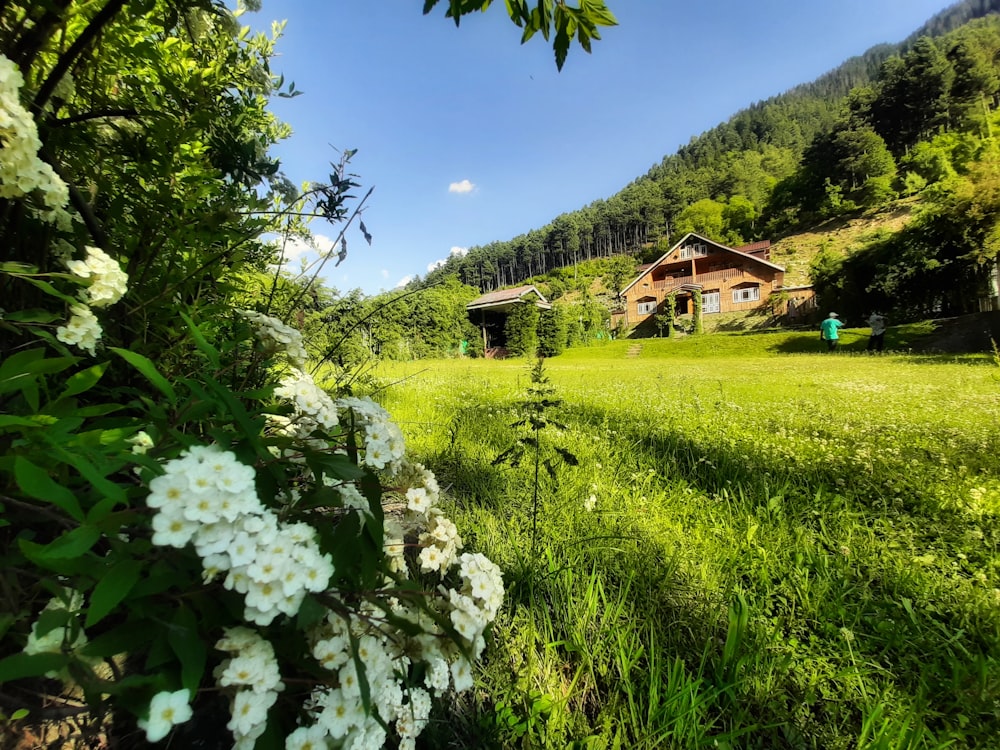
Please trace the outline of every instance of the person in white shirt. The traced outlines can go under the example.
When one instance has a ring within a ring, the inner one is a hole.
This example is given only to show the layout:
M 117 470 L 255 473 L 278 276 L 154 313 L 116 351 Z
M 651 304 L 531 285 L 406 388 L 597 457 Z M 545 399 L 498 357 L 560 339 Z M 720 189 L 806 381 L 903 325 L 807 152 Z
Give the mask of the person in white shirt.
M 867 347 L 868 352 L 874 351 L 883 352 L 884 338 L 886 327 L 886 318 L 876 310 L 870 316 L 868 320 L 868 324 L 871 328 L 871 332 Z

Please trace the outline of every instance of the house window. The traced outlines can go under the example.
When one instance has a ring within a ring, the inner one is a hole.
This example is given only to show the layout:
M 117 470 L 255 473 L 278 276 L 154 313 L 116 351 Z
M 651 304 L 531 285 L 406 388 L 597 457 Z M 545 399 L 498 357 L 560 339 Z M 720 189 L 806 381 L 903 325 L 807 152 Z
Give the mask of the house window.
M 732 297 L 734 303 L 757 301 L 759 300 L 759 287 L 752 287 L 732 290 Z
M 641 315 L 650 314 L 655 313 L 657 305 L 656 301 L 637 302 L 637 313 Z
M 720 292 L 716 291 L 712 292 L 703 292 L 703 313 L 719 313 L 721 308 L 720 305 Z
M 680 248 L 680 259 L 689 259 L 695 257 L 702 257 L 707 256 L 708 252 L 707 246 L 702 243 L 697 243 Z

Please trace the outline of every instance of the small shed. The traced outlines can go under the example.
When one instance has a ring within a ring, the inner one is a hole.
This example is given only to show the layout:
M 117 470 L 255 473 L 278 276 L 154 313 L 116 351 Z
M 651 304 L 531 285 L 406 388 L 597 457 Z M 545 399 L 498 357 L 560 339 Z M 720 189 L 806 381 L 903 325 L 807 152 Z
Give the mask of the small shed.
M 515 288 L 494 291 L 487 293 L 467 304 L 466 308 L 473 323 L 480 327 L 487 357 L 502 355 L 506 346 L 505 328 L 507 317 L 515 305 L 532 304 L 543 310 L 551 309 L 551 305 L 534 285 L 524 285 Z

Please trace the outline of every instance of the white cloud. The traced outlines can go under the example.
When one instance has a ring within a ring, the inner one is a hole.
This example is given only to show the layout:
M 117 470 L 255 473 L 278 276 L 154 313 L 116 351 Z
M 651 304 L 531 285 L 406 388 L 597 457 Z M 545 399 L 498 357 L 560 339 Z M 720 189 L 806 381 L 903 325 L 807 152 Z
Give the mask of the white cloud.
M 459 182 L 451 182 L 448 189 L 450 193 L 457 193 L 462 194 L 472 192 L 476 187 L 469 179 L 465 179 Z
M 380 273 L 383 278 L 387 278 L 389 277 L 389 273 L 388 269 L 382 269 Z
M 449 256 L 454 257 L 461 257 L 466 255 L 469 250 L 465 247 L 454 246 L 450 248 Z M 427 265 L 428 272 L 435 270 L 443 266 L 447 263 L 447 259 L 438 259 Z
M 395 288 L 401 288 L 407 285 L 413 279 L 413 275 L 406 275 L 396 284 Z
M 313 236 L 312 241 L 308 242 L 298 237 L 289 238 L 284 244 L 284 254 L 283 265 L 287 265 L 300 258 L 305 258 L 310 262 L 331 252 L 334 246 L 334 241 L 324 235 L 318 234 Z M 281 252 L 280 241 L 278 247 L 279 255 Z

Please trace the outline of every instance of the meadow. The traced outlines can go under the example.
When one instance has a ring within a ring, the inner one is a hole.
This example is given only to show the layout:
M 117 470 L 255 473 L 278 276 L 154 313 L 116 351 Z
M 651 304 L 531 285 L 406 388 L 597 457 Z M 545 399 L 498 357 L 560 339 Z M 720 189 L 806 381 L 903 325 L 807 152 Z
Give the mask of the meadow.
M 543 365 L 552 393 L 529 396 L 531 362 L 462 360 L 382 364 L 373 374 L 379 400 L 398 418 L 412 453 L 437 472 L 467 546 L 485 553 L 504 568 L 508 596 L 474 692 L 427 730 L 428 747 L 725 748 L 1000 748 L 1000 370 L 994 357 L 841 353 L 821 354 L 814 334 L 802 332 L 611 342 L 602 347 L 573 349 Z M 521 460 L 507 451 L 521 439 Z

